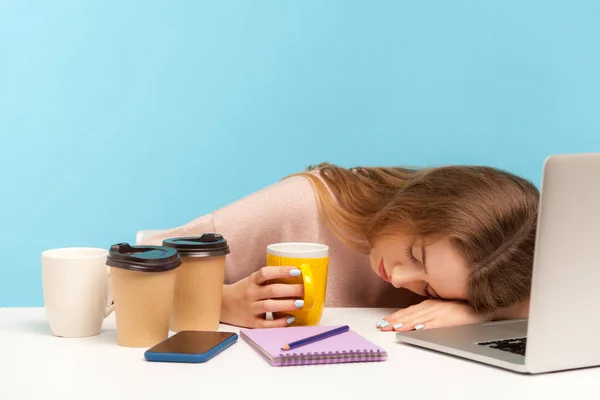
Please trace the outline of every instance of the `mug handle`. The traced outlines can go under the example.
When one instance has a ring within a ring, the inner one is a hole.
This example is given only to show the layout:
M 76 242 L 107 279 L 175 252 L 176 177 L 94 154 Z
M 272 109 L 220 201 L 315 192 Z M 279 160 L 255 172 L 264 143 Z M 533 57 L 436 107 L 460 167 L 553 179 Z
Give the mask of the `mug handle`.
M 111 281 L 110 276 L 110 267 L 108 267 L 107 272 L 108 276 L 107 293 L 107 303 L 105 311 L 105 318 L 109 316 L 114 310 L 114 301 Z
M 304 305 L 301 310 L 310 310 L 313 308 L 315 296 L 315 288 L 311 266 L 307 264 L 301 264 L 300 268 L 302 275 L 304 286 Z

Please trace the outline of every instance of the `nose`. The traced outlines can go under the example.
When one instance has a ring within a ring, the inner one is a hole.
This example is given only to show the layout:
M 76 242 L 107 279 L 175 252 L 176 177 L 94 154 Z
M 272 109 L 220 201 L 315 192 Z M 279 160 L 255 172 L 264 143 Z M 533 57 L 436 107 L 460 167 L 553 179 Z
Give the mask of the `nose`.
M 412 291 L 418 291 L 422 285 L 423 279 L 423 272 L 419 269 L 404 265 L 396 265 L 393 269 L 390 279 L 393 286 L 397 288 L 404 288 L 408 289 Z

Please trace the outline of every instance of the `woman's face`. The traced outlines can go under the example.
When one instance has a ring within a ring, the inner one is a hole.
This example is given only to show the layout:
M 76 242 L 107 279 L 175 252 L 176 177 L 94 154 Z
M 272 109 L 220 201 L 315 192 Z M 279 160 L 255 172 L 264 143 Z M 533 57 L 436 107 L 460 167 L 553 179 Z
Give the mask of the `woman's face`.
M 421 246 L 422 241 L 403 236 L 399 236 L 392 238 L 383 238 L 376 241 L 369 255 L 371 267 L 381 278 L 398 288 L 404 288 L 423 296 L 442 299 L 467 300 L 468 271 L 464 260 L 448 239 L 441 239 L 425 247 Z

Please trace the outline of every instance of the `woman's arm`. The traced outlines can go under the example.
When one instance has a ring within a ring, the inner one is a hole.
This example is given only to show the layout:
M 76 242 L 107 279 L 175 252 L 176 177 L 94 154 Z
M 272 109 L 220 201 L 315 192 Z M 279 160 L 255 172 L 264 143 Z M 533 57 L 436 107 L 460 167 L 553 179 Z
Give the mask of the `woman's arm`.
M 377 325 L 378 328 L 385 331 L 406 331 L 416 329 L 427 329 L 448 326 L 468 324 L 487 321 L 498 320 L 527 318 L 529 305 L 529 301 L 507 308 L 497 313 L 476 313 L 472 307 L 465 302 L 461 301 L 432 299 L 427 299 L 418 304 L 400 310 L 382 319 Z
M 228 241 L 231 251 L 226 260 L 226 283 L 234 283 L 256 271 L 266 264 L 266 245 L 282 241 L 301 240 L 316 240 L 314 225 L 318 223 L 318 210 L 312 186 L 306 178 L 294 177 L 283 180 L 259 190 L 208 214 L 199 217 L 181 226 L 164 231 L 145 240 L 142 244 L 160 245 L 165 238 L 188 236 L 199 236 L 206 232 L 220 233 Z
M 285 318 L 276 322 L 264 320 L 264 312 L 280 312 L 295 309 L 293 300 L 285 299 L 272 300 L 279 298 L 302 298 L 303 292 L 302 285 L 288 285 L 284 288 L 276 285 L 269 285 L 269 280 L 291 276 L 289 267 L 266 267 L 266 248 L 268 244 L 286 241 L 319 241 L 319 218 L 317 205 L 312 186 L 305 177 L 293 177 L 278 182 L 206 215 L 200 217 L 182 226 L 162 232 L 148 239 L 143 244 L 160 245 L 164 239 L 172 237 L 199 236 L 206 232 L 220 233 L 228 242 L 231 252 L 226 259 L 222 314 L 222 322 L 240 326 L 256 327 L 261 326 L 285 326 Z

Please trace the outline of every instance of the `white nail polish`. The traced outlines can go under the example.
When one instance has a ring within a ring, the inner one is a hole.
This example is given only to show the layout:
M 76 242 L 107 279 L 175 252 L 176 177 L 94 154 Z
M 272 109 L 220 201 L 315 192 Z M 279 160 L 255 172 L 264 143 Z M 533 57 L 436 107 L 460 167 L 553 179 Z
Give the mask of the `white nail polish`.
M 424 328 L 424 324 L 419 324 L 414 327 L 415 330 L 419 330 Z
M 295 321 L 295 317 L 293 316 L 292 316 L 288 318 L 287 319 L 286 321 L 288 325 L 294 322 Z
M 394 329 L 398 329 L 402 327 L 403 327 L 403 323 L 399 323 L 394 325 L 393 326 Z
M 304 300 L 295 300 L 294 303 L 295 307 L 300 308 L 302 308 L 304 304 Z
M 378 322 L 377 325 L 378 326 L 381 328 L 385 328 L 385 327 L 389 326 L 389 322 L 385 321 L 386 320 L 382 320 Z
M 289 276 L 297 277 L 295 276 L 300 276 L 301 274 L 301 270 L 299 269 L 291 269 L 289 273 L 291 275 Z

